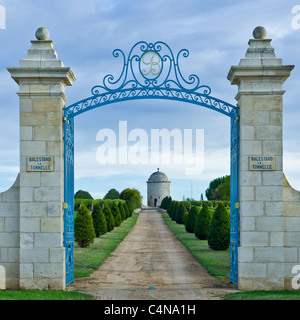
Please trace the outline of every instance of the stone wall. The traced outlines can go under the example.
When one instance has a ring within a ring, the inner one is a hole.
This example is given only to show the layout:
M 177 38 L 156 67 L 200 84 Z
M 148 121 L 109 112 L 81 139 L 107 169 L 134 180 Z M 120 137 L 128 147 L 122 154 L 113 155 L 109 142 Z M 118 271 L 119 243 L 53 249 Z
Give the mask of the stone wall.
M 280 266 L 284 275 L 284 288 L 288 290 L 292 290 L 292 279 L 297 274 L 292 273 L 294 265 L 300 265 L 300 192 L 292 188 L 287 180 L 285 176 L 283 176 L 283 199 L 284 221 L 284 233 L 283 240 L 285 249 L 284 253 L 285 261 L 285 266 Z
M 7 288 L 12 289 L 19 289 L 19 248 L 20 244 L 19 229 L 19 196 L 20 192 L 19 183 L 19 175 L 11 188 L 7 191 L 0 194 L 0 291 Z

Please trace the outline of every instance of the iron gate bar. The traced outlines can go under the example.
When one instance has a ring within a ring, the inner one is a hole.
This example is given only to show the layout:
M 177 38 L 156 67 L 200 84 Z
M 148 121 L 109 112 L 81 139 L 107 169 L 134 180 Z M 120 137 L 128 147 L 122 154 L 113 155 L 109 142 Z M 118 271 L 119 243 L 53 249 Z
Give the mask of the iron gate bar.
M 64 122 L 64 199 L 65 203 L 64 212 L 64 241 L 65 253 L 66 275 L 66 286 L 67 286 L 74 281 L 74 119 L 69 119 Z
M 93 95 L 64 108 L 64 196 L 69 208 L 64 210 L 64 241 L 66 253 L 66 286 L 74 281 L 74 259 L 73 255 L 74 247 L 74 117 L 95 108 L 118 102 L 147 99 L 154 99 L 171 100 L 185 102 L 208 108 L 223 114 L 231 118 L 231 202 L 230 206 L 231 216 L 230 243 L 230 280 L 237 285 L 238 273 L 237 254 L 239 243 L 239 211 L 235 204 L 239 201 L 238 189 L 239 185 L 239 179 L 238 175 L 239 167 L 239 108 L 229 103 L 211 96 L 211 88 L 206 85 L 200 85 L 200 78 L 193 73 L 187 79 L 183 76 L 179 66 L 179 57 L 187 58 L 190 52 L 185 49 L 179 51 L 176 58 L 168 45 L 163 42 L 149 43 L 141 41 L 132 47 L 127 58 L 122 50 L 117 49 L 112 52 L 115 59 L 121 56 L 123 60 L 123 68 L 120 76 L 114 82 L 114 75 L 108 74 L 103 79 L 103 85 L 94 86 L 91 91 Z
M 238 258 L 239 236 L 239 122 L 238 118 L 234 119 L 232 117 L 231 122 L 231 151 L 230 178 L 230 281 L 238 287 Z

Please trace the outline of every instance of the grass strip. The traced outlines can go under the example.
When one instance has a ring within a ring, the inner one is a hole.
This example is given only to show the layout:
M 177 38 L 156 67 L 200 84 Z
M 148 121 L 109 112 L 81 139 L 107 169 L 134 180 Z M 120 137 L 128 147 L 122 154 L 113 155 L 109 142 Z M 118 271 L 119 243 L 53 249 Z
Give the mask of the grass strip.
M 0 300 L 90 300 L 94 299 L 91 296 L 72 291 L 55 291 L 51 290 L 47 291 L 31 290 L 20 290 L 18 291 L 8 290 L 6 291 L 0 291 Z
M 239 292 L 227 294 L 225 297 L 225 300 L 300 300 L 300 292 L 298 291 L 290 291 L 285 290 L 281 291 L 255 291 Z
M 230 276 L 230 250 L 222 251 L 215 251 L 209 248 L 207 240 L 200 240 L 195 237 L 194 233 L 186 232 L 185 226 L 182 224 L 178 224 L 170 218 L 168 214 L 164 213 L 162 215 L 164 220 L 175 235 L 186 247 L 198 260 L 207 270 L 210 274 L 221 279 L 228 280 L 229 282 Z

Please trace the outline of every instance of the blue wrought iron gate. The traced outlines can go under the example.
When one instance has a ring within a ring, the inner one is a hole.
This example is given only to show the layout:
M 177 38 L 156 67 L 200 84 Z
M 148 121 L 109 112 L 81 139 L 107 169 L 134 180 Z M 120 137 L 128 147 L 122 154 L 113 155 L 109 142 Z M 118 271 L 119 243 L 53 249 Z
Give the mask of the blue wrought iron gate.
M 230 235 L 231 239 L 230 246 L 230 280 L 237 285 L 238 271 L 239 221 L 239 179 L 238 175 L 239 169 L 239 108 L 224 101 L 211 96 L 211 88 L 206 85 L 200 85 L 200 78 L 194 74 L 190 75 L 187 79 L 183 76 L 179 66 L 180 57 L 188 58 L 189 54 L 188 50 L 183 49 L 175 56 L 169 46 L 163 42 L 149 43 L 142 41 L 133 46 L 127 58 L 122 50 L 116 49 L 113 53 L 114 58 L 123 57 L 123 67 L 121 75 L 114 82 L 114 76 L 108 74 L 103 79 L 103 85 L 98 85 L 92 88 L 92 96 L 72 104 L 64 109 L 64 168 L 65 172 L 64 179 L 65 209 L 64 216 L 64 241 L 66 253 L 66 285 L 73 283 L 74 261 L 73 253 L 74 249 L 74 117 L 82 113 L 108 104 L 130 100 L 147 99 L 160 99 L 180 101 L 189 103 L 208 108 L 223 114 L 231 118 L 231 226 Z
M 67 286 L 74 281 L 74 119 L 72 118 L 68 119 L 64 117 L 64 203 L 64 244 L 66 255 L 65 259 L 66 267 L 66 286 Z
M 234 118 L 231 119 L 231 154 L 230 177 L 230 281 L 238 286 L 238 258 L 239 236 L 239 117 Z

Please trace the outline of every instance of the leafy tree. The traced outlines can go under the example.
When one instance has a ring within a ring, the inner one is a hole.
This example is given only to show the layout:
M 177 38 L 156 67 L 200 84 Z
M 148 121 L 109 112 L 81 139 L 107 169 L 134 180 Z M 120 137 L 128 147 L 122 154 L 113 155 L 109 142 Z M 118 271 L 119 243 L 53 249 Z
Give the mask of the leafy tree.
M 119 193 L 116 189 L 112 188 L 114 189 L 110 189 L 104 197 L 104 199 L 119 199 L 120 194 Z
M 184 216 L 187 211 L 185 205 L 181 202 L 178 207 L 177 211 L 176 212 L 176 223 L 179 224 L 183 224 L 184 218 Z
M 209 229 L 208 238 L 208 244 L 211 249 L 216 250 L 225 250 L 229 248 L 230 242 L 230 217 L 223 203 L 220 203 L 216 209 L 211 221 Z
M 95 236 L 98 238 L 102 235 L 106 233 L 107 233 L 107 223 L 103 212 L 98 202 L 94 206 L 94 208 L 92 214 L 93 224 L 95 232 Z
M 194 233 L 194 232 L 196 221 L 200 211 L 200 208 L 195 206 L 192 206 L 192 207 L 188 214 L 187 219 L 185 223 L 185 227 L 187 232 Z
M 92 243 L 94 242 L 95 234 L 95 230 L 94 230 L 92 217 L 89 210 L 83 205 L 79 210 L 78 209 L 77 215 L 74 221 L 74 230 L 75 228 L 74 236 L 75 240 L 78 244 L 79 246 L 83 248 L 87 247 Z
M 208 200 L 230 200 L 230 176 L 225 176 L 223 177 L 217 178 L 211 181 L 209 187 L 206 191 L 205 193 Z
M 117 202 L 114 202 L 111 207 L 111 212 L 114 218 L 115 223 L 115 227 L 117 227 L 121 225 L 122 221 L 122 217 L 121 217 L 119 209 L 117 204 L 115 203 Z
M 104 206 L 103 211 L 107 224 L 107 231 L 109 232 L 113 230 L 115 226 L 115 223 L 114 218 L 109 207 L 107 203 L 104 203 Z
M 127 188 L 122 191 L 120 195 L 120 199 L 124 200 L 128 200 L 132 202 L 133 208 L 134 209 L 135 209 L 141 206 L 142 197 L 139 191 L 135 189 L 133 189 Z
M 93 198 L 89 193 L 89 192 L 81 190 L 80 190 L 76 192 L 74 196 L 74 199 L 89 199 L 93 200 Z
M 218 189 L 218 193 L 219 193 L 220 200 L 226 201 L 230 201 L 230 176 L 226 176 L 224 180 L 223 184 L 220 185 Z
M 211 213 L 207 204 L 203 202 L 203 206 L 197 218 L 194 231 L 196 237 L 201 240 L 207 240 L 208 232 L 209 232 L 209 228 L 212 217 Z

